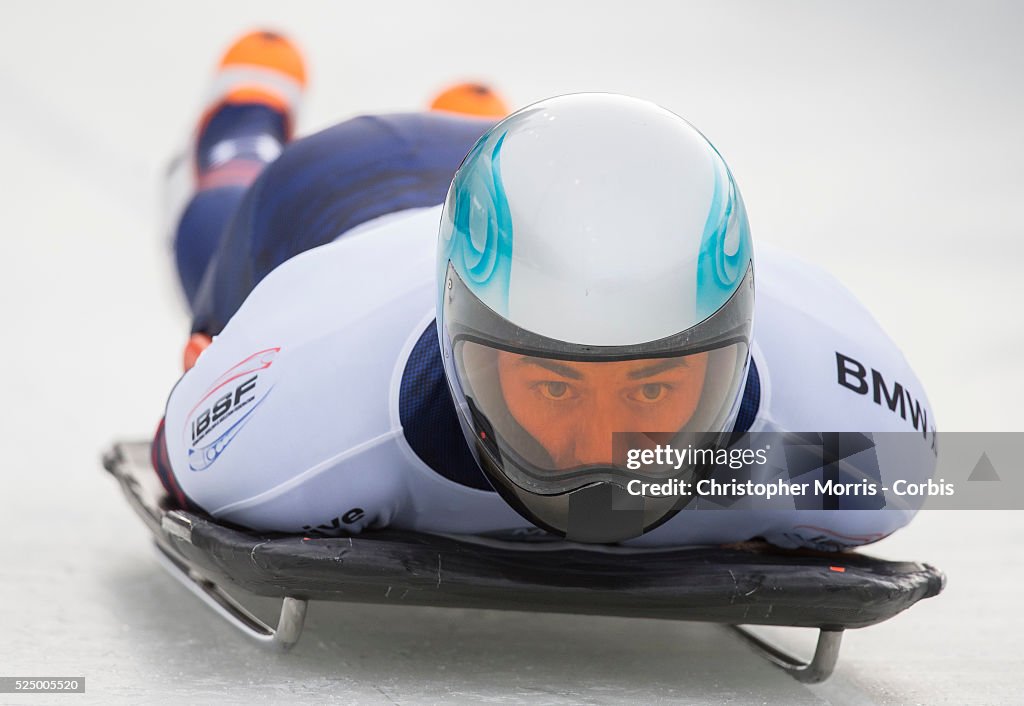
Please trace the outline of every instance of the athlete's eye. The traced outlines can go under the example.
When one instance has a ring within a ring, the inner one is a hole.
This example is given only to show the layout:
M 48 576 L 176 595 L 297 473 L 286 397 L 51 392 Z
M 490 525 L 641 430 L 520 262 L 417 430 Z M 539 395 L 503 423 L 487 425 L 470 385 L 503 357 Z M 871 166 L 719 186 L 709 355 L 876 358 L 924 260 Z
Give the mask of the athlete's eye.
M 645 399 L 652 401 L 657 399 L 663 394 L 664 386 L 660 384 L 645 384 L 642 389 L 642 393 Z
M 663 399 L 667 394 L 669 390 L 669 385 L 662 383 L 649 383 L 640 387 L 637 391 L 630 395 L 630 398 L 640 402 L 648 403 L 657 402 Z
M 579 396 L 579 391 L 570 383 L 562 381 L 543 381 L 532 384 L 532 388 L 543 400 L 554 402 L 567 402 L 576 398 Z
M 558 381 L 540 383 L 540 388 L 541 392 L 547 399 L 558 400 L 568 397 L 568 384 Z

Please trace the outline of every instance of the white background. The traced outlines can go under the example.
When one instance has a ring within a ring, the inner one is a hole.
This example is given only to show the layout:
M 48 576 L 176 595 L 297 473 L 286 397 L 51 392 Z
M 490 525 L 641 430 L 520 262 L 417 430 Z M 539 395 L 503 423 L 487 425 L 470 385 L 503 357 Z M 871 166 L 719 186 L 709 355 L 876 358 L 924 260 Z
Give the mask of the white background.
M 705 133 L 729 162 L 745 198 L 755 239 L 774 242 L 828 268 L 860 297 L 904 351 L 927 389 L 941 431 L 1021 431 L 1024 222 L 1023 6 L 1011 3 L 635 2 L 375 2 L 6 3 L 0 23 L 0 401 L 0 451 L 0 676 L 86 676 L 88 692 L 67 702 L 274 702 L 289 697 L 366 703 L 470 702 L 1019 703 L 1024 690 L 1021 604 L 1023 512 L 929 512 L 869 553 L 935 563 L 950 575 L 947 592 L 884 624 L 847 635 L 836 676 L 824 685 L 806 688 L 762 663 L 722 629 L 709 625 L 503 613 L 313 604 L 303 640 L 283 658 L 252 647 L 159 570 L 142 527 L 97 461 L 112 440 L 150 435 L 178 373 L 188 322 L 175 288 L 159 207 L 160 169 L 190 129 L 218 52 L 240 31 L 261 24 L 291 32 L 307 50 L 313 84 L 299 125 L 305 133 L 359 113 L 420 109 L 443 84 L 462 77 L 492 80 L 516 106 L 566 91 L 606 90 L 650 98 L 684 116 Z M 0 696 L 0 702 L 44 703 L 46 698 Z M 807 641 L 772 630 L 792 646 Z

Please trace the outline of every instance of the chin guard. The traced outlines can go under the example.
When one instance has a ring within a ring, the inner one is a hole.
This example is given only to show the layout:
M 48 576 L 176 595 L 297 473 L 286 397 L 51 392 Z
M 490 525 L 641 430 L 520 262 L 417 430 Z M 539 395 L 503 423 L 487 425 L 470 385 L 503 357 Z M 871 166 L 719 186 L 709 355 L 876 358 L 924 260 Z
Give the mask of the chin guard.
M 568 540 L 590 543 L 612 543 L 639 536 L 644 533 L 644 497 L 631 495 L 618 484 L 602 483 L 585 487 L 568 493 L 568 521 L 565 535 Z

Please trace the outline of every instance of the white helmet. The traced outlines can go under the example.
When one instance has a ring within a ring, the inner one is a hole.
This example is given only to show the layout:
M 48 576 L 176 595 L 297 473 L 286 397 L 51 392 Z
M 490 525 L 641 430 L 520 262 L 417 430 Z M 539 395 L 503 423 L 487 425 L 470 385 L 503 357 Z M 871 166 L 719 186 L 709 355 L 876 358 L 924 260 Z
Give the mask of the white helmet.
M 707 471 L 692 464 L 640 465 L 626 462 L 628 449 L 643 449 L 668 441 L 677 447 L 718 445 L 732 431 L 747 370 L 753 307 L 753 273 L 749 228 L 739 192 L 721 156 L 696 129 L 676 115 L 647 101 L 610 94 L 577 94 L 548 99 L 514 113 L 484 134 L 465 158 L 449 189 L 441 220 L 438 249 L 438 329 L 447 379 L 470 447 L 495 489 L 529 521 L 578 542 L 614 542 L 640 535 L 667 520 L 685 504 L 685 498 L 630 494 L 630 481 L 687 480 Z

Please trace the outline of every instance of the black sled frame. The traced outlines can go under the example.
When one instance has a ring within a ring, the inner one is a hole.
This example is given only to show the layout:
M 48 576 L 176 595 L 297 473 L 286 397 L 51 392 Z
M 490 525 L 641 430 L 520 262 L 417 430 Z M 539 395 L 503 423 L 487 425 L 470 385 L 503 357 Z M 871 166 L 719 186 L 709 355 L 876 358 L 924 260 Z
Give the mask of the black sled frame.
M 152 532 L 162 565 L 205 603 L 253 639 L 287 650 L 300 639 L 309 600 L 321 600 L 603 615 L 713 622 L 728 625 L 762 656 L 803 683 L 817 683 L 829 678 L 837 661 L 843 630 L 877 624 L 942 591 L 946 577 L 928 564 L 882 560 L 856 553 L 837 554 L 783 550 L 756 542 L 733 549 L 707 547 L 630 551 L 562 542 L 526 543 L 389 530 L 366 532 L 356 537 L 330 538 L 252 533 L 176 507 L 151 470 L 149 442 L 117 443 L 104 457 L 103 466 L 117 478 L 130 504 Z M 819 636 L 812 659 L 804 661 L 756 636 L 745 625 L 770 625 L 818 628 Z M 276 628 L 265 624 L 222 588 L 228 584 L 257 595 L 284 599 Z

